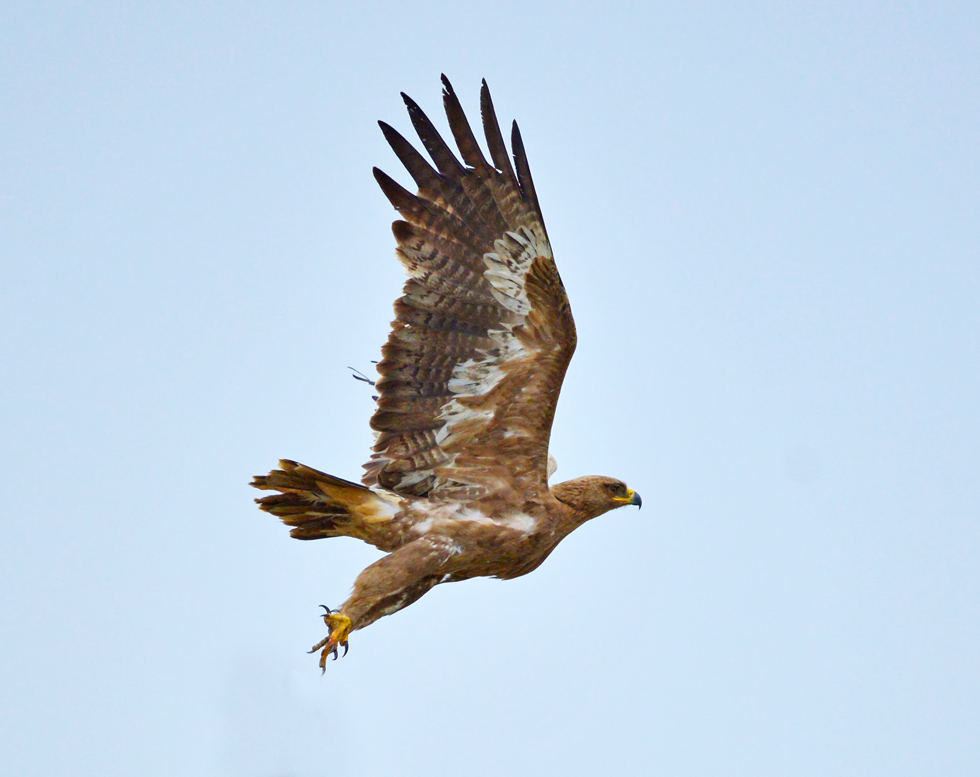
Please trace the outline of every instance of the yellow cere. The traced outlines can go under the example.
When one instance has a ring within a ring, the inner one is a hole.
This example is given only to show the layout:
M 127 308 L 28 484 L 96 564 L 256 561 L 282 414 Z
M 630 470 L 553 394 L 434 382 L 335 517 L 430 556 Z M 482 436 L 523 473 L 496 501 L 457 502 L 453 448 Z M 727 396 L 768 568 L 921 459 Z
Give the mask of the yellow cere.
M 631 503 L 636 492 L 632 489 L 627 488 L 627 497 L 614 497 L 614 501 L 627 503 Z

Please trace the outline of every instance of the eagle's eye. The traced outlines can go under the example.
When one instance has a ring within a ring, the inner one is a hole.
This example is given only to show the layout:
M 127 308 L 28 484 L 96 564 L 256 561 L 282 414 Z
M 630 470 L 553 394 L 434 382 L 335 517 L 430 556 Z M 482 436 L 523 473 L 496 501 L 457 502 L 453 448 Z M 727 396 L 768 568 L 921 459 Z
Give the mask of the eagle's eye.
M 614 483 L 608 483 L 610 484 L 605 484 L 605 488 L 613 495 L 620 495 L 625 494 L 625 488 L 622 484 Z

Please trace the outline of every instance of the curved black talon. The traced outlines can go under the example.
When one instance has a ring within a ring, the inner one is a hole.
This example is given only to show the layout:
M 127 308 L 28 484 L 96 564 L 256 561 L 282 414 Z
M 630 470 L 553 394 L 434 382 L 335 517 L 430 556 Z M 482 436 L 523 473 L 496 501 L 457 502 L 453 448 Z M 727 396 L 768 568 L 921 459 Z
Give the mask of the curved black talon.
M 333 613 L 334 611 L 329 607 L 325 605 L 321 604 L 322 605 L 318 605 L 325 610 L 325 612 L 323 616 L 320 617 L 325 617 Z
M 349 649 L 349 644 L 350 643 L 347 642 L 343 643 L 344 653 L 342 657 L 347 655 L 347 653 Z

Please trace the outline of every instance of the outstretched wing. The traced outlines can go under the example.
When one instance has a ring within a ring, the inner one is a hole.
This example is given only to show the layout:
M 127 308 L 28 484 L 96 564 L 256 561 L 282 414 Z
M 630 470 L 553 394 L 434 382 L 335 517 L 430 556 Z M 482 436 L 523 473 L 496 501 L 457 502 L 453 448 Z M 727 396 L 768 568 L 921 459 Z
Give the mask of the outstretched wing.
M 418 194 L 410 193 L 377 168 L 374 174 L 383 191 L 404 220 L 393 222 L 398 254 L 410 277 L 395 305 L 396 317 L 379 366 L 378 407 L 370 423 L 378 435 L 363 481 L 401 493 L 477 504 L 490 497 L 521 507 L 547 489 L 549 437 L 560 388 L 576 342 L 574 323 L 564 288 L 555 265 L 517 124 L 512 125 L 513 167 L 509 158 L 485 81 L 481 93 L 481 113 L 492 164 L 486 161 L 449 81 L 443 76 L 443 97 L 449 123 L 462 159 L 461 163 L 416 103 L 403 94 L 411 120 L 435 168 L 392 127 L 380 122 L 385 137 L 418 186 Z

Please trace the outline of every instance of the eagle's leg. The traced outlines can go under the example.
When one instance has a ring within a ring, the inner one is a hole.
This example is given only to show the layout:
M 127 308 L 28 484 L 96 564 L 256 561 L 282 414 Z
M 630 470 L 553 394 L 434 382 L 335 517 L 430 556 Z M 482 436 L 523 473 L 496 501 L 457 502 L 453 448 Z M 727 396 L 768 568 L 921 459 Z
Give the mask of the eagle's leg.
M 332 654 L 335 660 L 338 656 L 338 645 L 344 647 L 344 656 L 348 649 L 348 638 L 352 625 L 350 618 L 341 612 L 332 610 L 325 605 L 321 605 L 325 611 L 323 618 L 329 629 L 328 636 L 315 645 L 309 652 L 313 653 L 322 649 L 320 664 L 321 669 L 325 671 L 325 664 L 328 655 Z
M 323 617 L 330 631 L 327 637 L 319 642 L 310 652 L 321 651 L 319 665 L 323 671 L 330 655 L 337 656 L 338 646 L 347 649 L 349 633 L 364 628 L 380 618 L 392 614 L 416 601 L 445 577 L 449 560 L 459 553 L 459 546 L 449 539 L 440 537 L 423 537 L 398 549 L 364 569 L 356 579 L 351 596 L 338 611 L 328 611 Z

